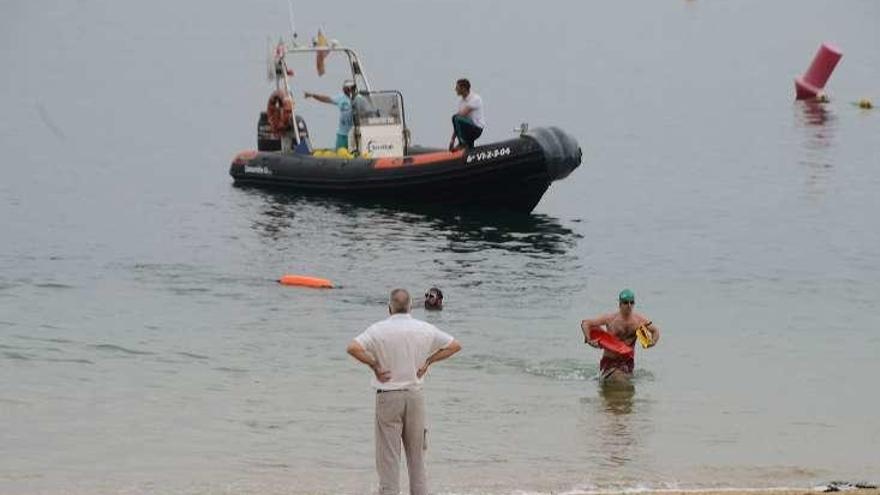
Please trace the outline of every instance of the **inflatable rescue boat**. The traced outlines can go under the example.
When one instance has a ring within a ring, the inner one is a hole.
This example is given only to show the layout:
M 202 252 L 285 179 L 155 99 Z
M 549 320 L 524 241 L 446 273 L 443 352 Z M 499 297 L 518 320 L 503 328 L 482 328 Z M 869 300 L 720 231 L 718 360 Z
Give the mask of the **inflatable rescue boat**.
M 257 150 L 241 151 L 233 160 L 230 171 L 236 185 L 254 186 L 341 197 L 364 198 L 381 202 L 427 203 L 445 205 L 468 205 L 531 212 L 552 182 L 566 177 L 581 164 L 582 153 L 577 140 L 556 127 L 530 129 L 523 123 L 516 138 L 453 151 L 411 145 L 405 119 L 403 97 L 398 91 L 372 91 L 354 50 L 334 45 L 300 46 L 292 43 L 279 43 L 270 62 L 270 75 L 273 71 L 276 88 L 258 122 Z M 350 149 L 316 150 L 312 148 L 307 125 L 302 116 L 295 113 L 290 84 L 292 73 L 287 66 L 286 55 L 309 53 L 325 56 L 339 51 L 347 57 L 356 89 L 352 102 L 353 126 L 349 136 Z

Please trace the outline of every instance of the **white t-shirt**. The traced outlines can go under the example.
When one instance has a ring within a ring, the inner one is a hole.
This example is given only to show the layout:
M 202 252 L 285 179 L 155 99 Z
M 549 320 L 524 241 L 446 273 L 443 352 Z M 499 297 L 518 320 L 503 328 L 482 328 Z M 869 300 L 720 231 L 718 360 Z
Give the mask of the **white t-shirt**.
M 483 103 L 481 97 L 477 94 L 471 91 L 466 98 L 462 98 L 459 104 L 459 111 L 463 111 L 467 108 L 471 109 L 470 118 L 478 127 L 483 128 L 485 127 L 485 123 L 483 113 Z
M 390 371 L 391 376 L 389 382 L 381 383 L 373 376 L 371 383 L 374 388 L 383 390 L 416 389 L 421 387 L 424 378 L 417 378 L 417 371 L 433 353 L 446 347 L 453 341 L 453 337 L 428 323 L 414 318 L 409 314 L 396 314 L 372 325 L 354 339 L 377 360 L 381 369 Z

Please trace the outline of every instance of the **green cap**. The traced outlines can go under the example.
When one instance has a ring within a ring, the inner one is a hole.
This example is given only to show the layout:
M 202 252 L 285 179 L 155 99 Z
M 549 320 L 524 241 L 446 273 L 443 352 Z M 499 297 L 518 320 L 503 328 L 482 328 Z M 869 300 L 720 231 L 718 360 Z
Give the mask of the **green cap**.
M 635 295 L 633 291 L 629 289 L 623 289 L 619 294 L 619 302 L 634 302 L 635 299 Z

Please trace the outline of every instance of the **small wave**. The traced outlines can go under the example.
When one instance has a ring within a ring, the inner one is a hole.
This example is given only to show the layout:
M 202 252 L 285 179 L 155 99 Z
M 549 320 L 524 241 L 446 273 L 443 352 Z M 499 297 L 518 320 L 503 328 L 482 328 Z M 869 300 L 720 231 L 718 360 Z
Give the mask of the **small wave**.
M 599 370 L 597 364 L 584 364 L 583 360 L 575 359 L 565 359 L 563 360 L 556 360 L 546 361 L 525 367 L 525 372 L 532 375 L 550 378 L 561 381 L 593 381 L 599 379 Z M 637 368 L 632 375 L 632 379 L 636 381 L 641 381 L 645 380 L 650 381 L 654 379 L 654 375 L 649 370 Z
M 73 289 L 76 287 L 71 285 L 60 283 L 50 282 L 45 283 L 38 283 L 33 285 L 38 288 L 57 289 Z
M 294 421 L 261 421 L 252 419 L 243 421 L 243 424 L 249 428 L 257 430 L 281 430 L 285 428 L 289 425 L 294 423 Z
M 185 287 L 181 288 L 170 288 L 169 290 L 176 295 L 183 296 L 202 293 L 207 293 L 211 291 L 211 289 L 204 287 Z
M 531 375 L 549 378 L 561 381 L 588 381 L 598 378 L 598 366 L 580 359 L 568 359 L 544 361 L 537 363 L 530 363 L 524 359 L 485 354 L 476 354 L 463 357 L 459 360 L 459 364 L 477 370 L 485 370 L 491 373 L 496 371 L 500 368 L 506 368 L 515 372 L 523 372 Z
M 558 361 L 550 361 L 528 366 L 525 369 L 526 373 L 538 376 L 546 377 L 561 381 L 588 381 L 596 378 L 598 374 L 598 367 L 594 365 L 584 365 L 581 360 L 560 360 Z
M 484 354 L 477 354 L 460 359 L 459 363 L 473 369 L 492 371 L 502 367 L 536 376 L 544 377 L 562 381 L 589 381 L 598 378 L 598 365 L 579 359 L 571 359 L 551 360 L 534 363 L 530 363 L 524 359 Z
M 27 481 L 36 480 L 44 478 L 44 475 L 40 474 L 32 473 L 5 473 L 0 475 L 0 480 L 10 481 L 14 482 L 19 481 Z
M 66 363 L 85 364 L 94 365 L 95 363 L 87 359 L 79 358 L 48 358 L 44 360 L 48 362 Z
M 98 350 L 103 350 L 122 353 L 132 355 L 154 355 L 155 353 L 151 352 L 132 349 L 112 344 L 98 344 L 90 346 Z
M 190 264 L 162 264 L 138 263 L 124 268 L 134 271 L 136 280 L 150 284 L 158 284 L 162 290 L 166 290 L 178 295 L 189 295 L 203 293 L 212 293 L 215 287 L 224 287 L 239 284 L 243 282 L 252 283 L 260 278 L 251 277 L 239 277 L 221 272 L 216 272 L 213 268 Z
M 195 359 L 206 360 L 211 359 L 207 356 L 201 355 L 199 354 L 182 351 L 177 353 L 179 355 Z
M 240 374 L 250 372 L 247 369 L 231 367 L 222 366 L 220 367 L 212 368 L 216 371 L 219 371 Z
M 289 469 L 291 466 L 285 463 L 275 463 L 263 461 L 255 461 L 250 463 L 252 466 L 260 468 L 271 469 Z
M 16 360 L 29 361 L 33 359 L 29 356 L 21 353 L 15 352 L 5 351 L 7 352 L 3 352 L 3 356 L 9 359 Z
M 474 354 L 461 357 L 458 361 L 461 365 L 475 369 L 491 369 L 499 367 L 516 368 L 521 368 L 525 367 L 525 361 L 519 358 L 513 358 L 489 354 Z
M 39 342 L 43 342 L 63 344 L 72 344 L 76 342 L 67 339 L 59 338 L 50 338 L 36 337 L 28 335 L 13 335 L 13 337 L 24 340 Z M 55 328 L 54 326 L 50 328 Z
M 192 265 L 177 263 L 166 264 L 162 263 L 135 263 L 132 267 L 135 271 L 152 272 L 173 272 L 184 271 L 193 269 Z
M 793 426 L 804 426 L 814 428 L 830 429 L 835 427 L 835 425 L 829 423 L 818 421 L 794 421 L 790 423 Z

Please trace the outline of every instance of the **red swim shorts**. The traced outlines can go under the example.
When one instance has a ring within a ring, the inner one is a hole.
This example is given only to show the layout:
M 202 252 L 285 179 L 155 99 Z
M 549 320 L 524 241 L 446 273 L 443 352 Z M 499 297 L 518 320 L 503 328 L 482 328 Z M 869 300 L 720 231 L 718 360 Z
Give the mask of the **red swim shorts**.
M 609 376 L 615 371 L 619 370 L 629 374 L 632 374 L 634 370 L 634 357 L 621 356 L 617 357 L 613 357 L 603 356 L 600 362 L 600 371 L 603 378 L 607 378 Z

